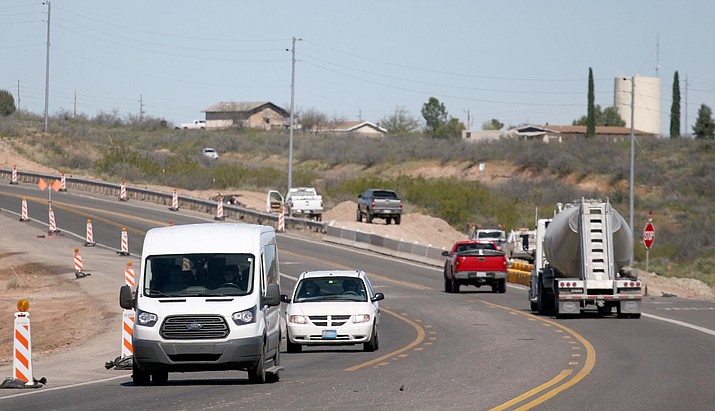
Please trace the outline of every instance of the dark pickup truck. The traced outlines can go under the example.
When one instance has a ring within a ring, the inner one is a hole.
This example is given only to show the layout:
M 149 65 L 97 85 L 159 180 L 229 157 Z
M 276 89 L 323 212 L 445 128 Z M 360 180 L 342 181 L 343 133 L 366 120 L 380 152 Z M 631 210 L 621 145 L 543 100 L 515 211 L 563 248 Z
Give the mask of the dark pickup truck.
M 362 194 L 358 196 L 356 220 L 361 223 L 364 215 L 366 223 L 372 223 L 374 218 L 381 218 L 385 219 L 388 225 L 393 221 L 398 225 L 400 224 L 403 207 L 403 202 L 394 191 L 382 189 L 368 189 Z
M 457 241 L 450 251 L 443 251 L 442 255 L 446 257 L 444 269 L 445 291 L 449 293 L 458 293 L 461 285 L 473 285 L 477 287 L 484 285 L 492 286 L 492 292 L 501 293 L 506 292 L 506 285 L 508 262 L 504 252 L 500 251 L 494 242 L 482 242 L 473 240 Z

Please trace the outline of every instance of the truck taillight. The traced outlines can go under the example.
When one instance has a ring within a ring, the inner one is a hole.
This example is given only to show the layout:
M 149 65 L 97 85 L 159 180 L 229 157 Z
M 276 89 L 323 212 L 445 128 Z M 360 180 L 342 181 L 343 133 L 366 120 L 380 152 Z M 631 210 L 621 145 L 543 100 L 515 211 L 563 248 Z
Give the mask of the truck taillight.
M 559 293 L 581 294 L 585 291 L 582 285 L 576 282 L 566 281 L 560 281 L 558 285 Z
M 374 198 L 371 202 L 371 207 L 374 208 L 375 206 L 375 202 Z
M 400 202 L 400 208 L 403 208 L 403 203 L 401 199 Z

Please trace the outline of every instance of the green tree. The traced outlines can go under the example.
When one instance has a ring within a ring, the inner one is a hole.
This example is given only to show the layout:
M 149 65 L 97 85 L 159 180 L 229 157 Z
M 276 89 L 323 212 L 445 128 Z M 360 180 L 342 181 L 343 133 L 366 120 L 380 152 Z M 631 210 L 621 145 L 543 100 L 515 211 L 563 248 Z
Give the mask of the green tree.
M 680 137 L 680 119 L 681 113 L 680 102 L 681 100 L 679 84 L 679 76 L 678 71 L 675 71 L 673 83 L 672 94 L 672 102 L 670 116 L 670 138 L 676 138 Z
M 495 118 L 494 118 L 489 121 L 483 123 L 482 126 L 482 130 L 500 130 L 503 128 L 504 124 Z
M 430 134 L 433 138 L 459 138 L 461 135 L 461 131 L 465 129 L 464 124 L 460 122 L 457 118 L 449 117 L 444 104 L 434 97 L 430 97 L 427 103 L 423 105 L 421 113 L 426 123 L 425 132 Z
M 442 127 L 447 120 L 448 115 L 444 104 L 434 97 L 430 97 L 427 102 L 422 106 L 421 113 L 426 122 L 425 131 L 428 133 L 435 134 L 440 127 Z
M 602 110 L 600 105 L 595 105 L 594 110 L 595 124 L 598 126 L 617 126 L 624 127 L 626 123 L 621 117 L 616 107 L 614 106 L 608 107 L 604 110 Z M 585 126 L 588 122 L 587 116 L 582 116 L 582 117 L 572 122 L 573 125 L 578 125 Z
M 692 127 L 695 138 L 704 139 L 715 139 L 715 122 L 712 117 L 712 109 L 708 106 L 704 104 L 701 104 L 698 113 L 697 119 L 693 127 Z
M 404 107 L 397 106 L 393 114 L 382 119 L 379 124 L 387 130 L 388 134 L 395 135 L 408 135 L 417 131 L 419 127 L 419 121 L 410 115 Z
M 9 92 L 5 90 L 0 90 L 0 116 L 8 116 L 12 114 L 16 111 L 16 108 L 13 95 Z
M 619 114 L 618 109 L 614 106 L 605 108 L 597 121 L 597 125 L 604 126 L 612 126 L 625 127 L 626 123 Z
M 591 66 L 589 68 L 588 83 L 588 101 L 587 110 L 586 133 L 586 137 L 589 138 L 595 137 L 596 132 L 596 116 L 594 104 L 594 99 L 595 99 L 593 75 Z

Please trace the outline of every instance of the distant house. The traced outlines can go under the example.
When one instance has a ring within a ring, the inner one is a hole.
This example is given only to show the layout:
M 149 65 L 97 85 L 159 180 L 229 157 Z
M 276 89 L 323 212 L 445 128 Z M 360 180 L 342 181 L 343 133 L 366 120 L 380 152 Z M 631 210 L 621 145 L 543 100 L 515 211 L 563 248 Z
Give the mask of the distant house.
M 381 136 L 387 133 L 387 130 L 370 122 L 364 121 L 347 121 L 345 122 L 340 122 L 332 124 L 325 130 L 325 132 L 336 133 L 356 133 L 375 136 Z
M 512 130 L 505 131 L 499 130 L 462 130 L 462 140 L 466 142 L 476 142 L 495 141 L 504 138 L 514 137 Z
M 560 142 L 566 139 L 585 138 L 586 134 L 586 126 L 579 126 L 569 125 L 565 126 L 551 125 L 526 125 L 510 130 L 510 134 L 516 135 L 520 138 L 528 140 L 541 140 L 545 142 L 555 141 Z M 625 127 L 607 126 L 596 126 L 596 139 L 607 141 L 622 141 L 630 138 L 630 128 Z M 649 136 L 656 137 L 653 134 L 638 130 L 634 130 L 634 135 L 639 136 Z
M 290 115 L 288 111 L 270 102 L 220 102 L 202 110 L 205 114 L 207 128 L 226 128 L 233 127 L 256 128 L 267 130 L 275 128 L 284 128 L 285 124 L 284 119 Z

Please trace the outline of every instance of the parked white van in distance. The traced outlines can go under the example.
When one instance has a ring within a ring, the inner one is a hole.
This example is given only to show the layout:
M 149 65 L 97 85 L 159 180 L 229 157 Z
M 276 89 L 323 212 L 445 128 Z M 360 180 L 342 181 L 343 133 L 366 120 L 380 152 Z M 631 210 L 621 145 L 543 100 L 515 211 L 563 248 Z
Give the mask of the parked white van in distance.
M 160 384 L 166 384 L 169 372 L 225 370 L 246 370 L 252 383 L 275 382 L 279 380 L 281 339 L 279 267 L 275 232 L 272 227 L 246 224 L 205 223 L 157 228 L 148 231 L 144 240 L 140 272 L 137 277 L 137 290 L 132 290 L 127 285 L 120 290 L 120 304 L 122 308 L 136 310 L 132 337 L 133 349 L 133 381 L 135 385 Z

